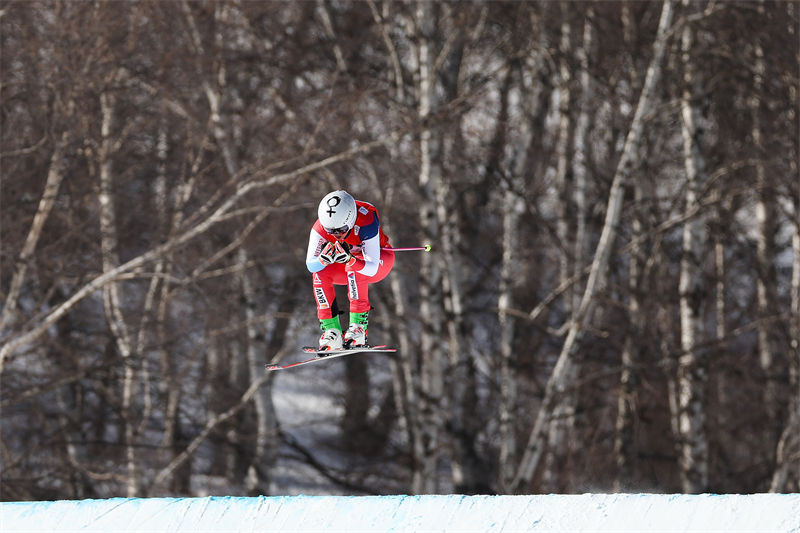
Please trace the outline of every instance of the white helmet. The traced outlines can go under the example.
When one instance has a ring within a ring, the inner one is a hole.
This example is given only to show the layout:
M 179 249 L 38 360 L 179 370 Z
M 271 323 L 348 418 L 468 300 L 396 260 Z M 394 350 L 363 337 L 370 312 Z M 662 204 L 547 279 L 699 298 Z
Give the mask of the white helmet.
M 339 190 L 327 194 L 321 201 L 318 208 L 318 217 L 323 227 L 327 232 L 332 234 L 336 233 L 345 234 L 351 230 L 354 226 L 357 214 L 357 207 L 354 199 L 350 194 L 343 190 Z

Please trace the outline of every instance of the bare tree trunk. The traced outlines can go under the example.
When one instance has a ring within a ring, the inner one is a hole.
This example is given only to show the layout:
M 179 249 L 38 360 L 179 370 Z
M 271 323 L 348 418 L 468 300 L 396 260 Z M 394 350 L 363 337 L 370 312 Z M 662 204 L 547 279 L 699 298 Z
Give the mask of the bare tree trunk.
M 174 354 L 166 347 L 169 312 L 172 296 L 172 287 L 170 281 L 174 269 L 173 256 L 168 253 L 157 260 L 155 265 L 153 283 L 157 285 L 158 291 L 152 336 L 154 345 L 157 349 L 159 364 L 159 374 L 162 381 L 161 392 L 164 399 L 163 412 L 165 426 L 162 441 L 167 463 L 176 457 L 186 444 L 186 437 L 180 422 L 180 408 L 183 392 L 180 379 L 179 364 Z M 193 197 L 194 177 L 176 185 L 173 191 L 168 188 L 167 167 L 168 140 L 169 136 L 166 126 L 162 124 L 157 148 L 158 172 L 153 187 L 153 193 L 159 230 L 165 241 L 175 235 L 182 223 L 184 205 Z M 192 464 L 189 460 L 173 471 L 169 485 L 171 494 L 189 494 L 191 490 Z M 198 168 L 200 157 L 190 167 L 189 176 L 196 176 L 199 172 Z M 158 284 L 160 274 L 164 280 Z M 169 204 L 173 196 L 174 202 Z
M 462 246 L 462 228 L 466 225 L 461 211 L 452 207 L 458 204 L 458 191 L 454 186 L 459 182 L 444 178 L 442 171 L 436 190 L 436 216 L 440 230 L 438 259 L 441 265 L 441 286 L 445 322 L 448 353 L 448 365 L 444 385 L 450 406 L 445 417 L 451 453 L 451 476 L 455 491 L 464 494 L 486 493 L 490 482 L 488 469 L 477 450 L 476 446 L 482 426 L 478 417 L 477 376 L 471 338 L 472 328 L 466 325 L 463 281 L 465 277 L 464 262 L 460 257 Z M 450 4 L 442 4 L 440 27 L 443 34 L 447 36 L 447 43 L 438 54 L 440 66 L 433 71 L 438 79 L 443 102 L 451 102 L 459 98 L 462 61 L 465 48 L 463 30 L 458 25 L 455 12 Z M 464 151 L 463 140 L 456 132 L 446 137 L 442 131 L 440 160 L 446 160 L 445 152 L 453 153 L 457 158 Z
M 571 115 L 571 105 L 572 97 L 570 88 L 571 76 L 569 61 L 572 54 L 571 31 L 569 20 L 569 5 L 565 2 L 561 2 L 561 35 L 559 49 L 559 82 L 557 91 L 559 103 L 558 135 L 555 148 L 556 158 L 556 172 L 555 177 L 558 196 L 558 216 L 556 232 L 561 249 L 559 256 L 559 285 L 566 284 L 572 273 L 570 257 L 572 250 L 568 245 L 570 241 L 569 230 L 569 217 L 573 211 L 570 203 L 569 162 L 569 142 L 572 126 Z M 577 390 L 573 388 L 562 392 L 557 400 L 549 426 L 542 484 L 542 489 L 547 492 L 564 492 L 568 484 L 567 466 L 574 427 L 577 402 Z M 563 300 L 565 315 L 569 317 L 573 312 L 573 295 L 576 291 L 573 286 L 565 292 Z
M 583 30 L 583 41 L 577 52 L 580 68 L 579 78 L 581 91 L 579 112 L 574 135 L 574 163 L 573 167 L 574 181 L 573 191 L 576 226 L 573 244 L 573 274 L 574 279 L 581 279 L 587 254 L 587 226 L 588 209 L 587 202 L 589 133 L 590 113 L 594 106 L 592 77 L 589 68 L 589 60 L 592 51 L 593 39 L 594 9 L 590 6 L 586 12 Z M 579 291 L 574 289 L 572 302 L 569 308 L 574 309 L 578 308 L 580 301 Z
M 715 302 L 715 340 L 717 344 L 727 337 L 727 315 L 726 296 L 727 292 L 726 273 L 726 247 L 724 234 L 726 211 L 723 205 L 725 201 L 723 191 L 717 187 L 716 196 L 717 201 L 713 213 L 712 234 L 714 254 Z M 716 374 L 716 394 L 719 407 L 717 411 L 717 424 L 722 427 L 726 426 L 728 422 L 727 412 L 731 402 L 728 390 L 728 383 L 725 372 L 714 369 L 710 369 L 711 375 Z M 724 350 L 721 346 L 715 352 L 715 355 L 724 355 Z M 715 356 L 713 360 L 721 359 Z
M 630 251 L 628 285 L 630 292 L 628 304 L 629 327 L 625 337 L 621 358 L 621 368 L 617 401 L 617 416 L 615 422 L 615 433 L 614 450 L 617 469 L 615 483 L 615 491 L 622 492 L 625 484 L 632 480 L 635 472 L 635 421 L 637 378 L 636 367 L 638 360 L 639 339 L 642 332 L 642 304 L 640 295 L 642 243 L 639 241 L 643 234 L 643 215 L 638 207 L 643 198 L 643 180 L 635 180 L 632 186 L 636 209 L 632 224 L 632 235 L 633 245 Z M 635 48 L 633 23 L 628 2 L 623 2 L 621 17 L 625 45 L 631 50 Z M 625 56 L 630 68 L 631 86 L 635 88 L 640 86 L 641 80 L 635 67 L 633 51 Z M 627 105 L 622 105 L 622 115 L 626 116 Z
M 115 282 L 105 286 L 103 290 L 103 298 L 106 317 L 117 351 L 121 355 L 124 371 L 122 397 L 123 438 L 127 468 L 126 493 L 128 497 L 137 497 L 139 488 L 136 452 L 136 425 L 133 418 L 133 409 L 135 381 L 132 338 L 122 310 L 119 284 Z M 99 174 L 99 189 L 98 200 L 100 211 L 100 224 L 102 267 L 104 274 L 112 271 L 119 266 L 118 249 L 117 219 L 112 188 L 112 156 L 118 146 L 111 137 L 114 124 L 115 100 L 107 91 L 100 94 L 101 123 L 101 141 L 98 154 Z
M 237 252 L 240 267 L 239 276 L 243 299 L 245 326 L 247 337 L 246 355 L 249 368 L 249 380 L 251 384 L 255 382 L 263 375 L 266 349 L 266 336 L 263 323 L 256 311 L 259 306 L 258 296 L 251 277 L 251 269 L 247 268 L 249 260 L 247 251 L 243 245 Z M 270 438 L 276 435 L 276 422 L 270 386 L 262 386 L 253 397 L 257 424 L 255 446 L 247 468 L 246 486 L 249 494 L 254 495 L 269 494 L 270 479 L 268 475 L 271 469 L 262 467 L 262 462 L 267 456 Z
M 399 350 L 399 361 L 393 368 L 393 379 L 395 391 L 398 396 L 396 403 L 400 406 L 401 418 L 401 425 L 405 430 L 409 448 L 411 465 L 411 485 L 414 493 L 421 493 L 423 474 L 422 468 L 424 454 L 422 421 L 419 408 L 421 403 L 419 393 L 422 389 L 421 379 L 412 354 L 414 353 L 408 328 L 408 314 L 406 310 L 406 290 L 401 276 L 394 274 L 389 277 L 395 305 L 395 316 L 400 325 L 397 330 Z
M 161 289 L 164 285 L 163 281 L 166 259 L 161 259 L 154 264 L 153 273 L 148 288 L 145 294 L 143 309 L 133 350 L 141 356 L 142 368 L 142 379 L 145 388 L 144 401 L 145 407 L 137 432 L 143 433 L 153 411 L 153 397 L 150 384 L 149 360 L 146 353 L 149 340 L 153 342 L 152 346 L 158 346 L 163 337 L 156 338 L 152 333 L 164 331 L 157 322 L 159 318 L 160 298 L 164 295 Z M 157 171 L 152 192 L 155 199 L 155 204 L 157 223 L 157 231 L 166 233 L 168 226 L 167 204 L 166 193 L 167 182 L 166 173 L 167 149 L 167 130 L 163 120 L 158 131 L 155 157 L 157 162 Z M 166 374 L 161 374 L 165 379 L 169 379 Z
M 630 483 L 634 478 L 636 466 L 635 431 L 635 418 L 638 386 L 637 365 L 640 364 L 639 349 L 641 338 L 645 335 L 643 309 L 641 294 L 642 272 L 642 250 L 639 241 L 644 234 L 644 224 L 642 212 L 638 210 L 632 222 L 632 239 L 635 243 L 630 252 L 628 285 L 630 292 L 628 305 L 629 325 L 625 338 L 621 358 L 622 365 L 620 374 L 619 391 L 617 397 L 617 415 L 615 423 L 615 433 L 614 450 L 617 469 L 615 483 L 615 491 L 622 492 L 626 483 Z M 641 203 L 644 195 L 641 181 L 637 180 L 634 186 L 634 200 L 637 204 Z
M 392 360 L 392 375 L 395 394 L 395 403 L 398 408 L 400 429 L 406 436 L 409 454 L 412 492 L 422 493 L 423 473 L 422 469 L 424 452 L 422 435 L 423 431 L 420 414 L 419 393 L 423 390 L 415 359 L 408 325 L 410 316 L 407 312 L 407 292 L 403 277 L 394 272 L 389 278 L 390 287 L 393 295 L 394 311 L 398 326 L 395 332 L 398 337 L 398 358 Z M 375 23 L 380 26 L 382 39 L 388 53 L 393 75 L 394 93 L 398 102 L 405 102 L 406 94 L 402 63 L 397 49 L 391 37 L 392 29 L 388 21 L 392 3 L 382 3 L 380 12 L 373 0 L 367 0 Z M 392 233 L 387 226 L 387 235 Z
M 532 136 L 533 109 L 535 100 L 534 95 L 526 95 L 521 106 L 522 111 L 528 119 L 523 121 L 518 144 L 513 147 L 512 174 L 503 184 L 502 209 L 503 216 L 502 255 L 498 292 L 498 310 L 500 365 L 499 372 L 500 398 L 498 411 L 499 427 L 499 449 L 497 483 L 501 493 L 509 492 L 516 464 L 517 414 L 518 390 L 517 384 L 516 329 L 515 319 L 509 312 L 515 305 L 514 293 L 518 286 L 521 273 L 519 264 L 521 239 L 520 220 L 525 211 L 525 186 L 524 173 L 527 165 L 528 151 Z M 501 106 L 509 106 L 508 97 L 514 70 L 510 67 L 500 98 Z M 502 109 L 497 122 L 506 120 L 508 112 Z M 504 125 L 498 124 L 501 129 Z
M 21 289 L 25 281 L 30 263 L 41 236 L 43 227 L 53 208 L 64 174 L 65 149 L 69 138 L 66 131 L 57 138 L 51 157 L 45 186 L 23 247 L 19 255 L 0 318 L 0 339 L 4 338 L 6 329 L 13 322 Z
M 512 486 L 516 492 L 524 488 L 533 478 L 544 448 L 544 438 L 558 397 L 576 384 L 572 381 L 575 374 L 574 356 L 585 327 L 590 322 L 595 304 L 595 294 L 604 277 L 615 238 L 622 209 L 624 186 L 629 182 L 641 139 L 644 117 L 650 113 L 657 80 L 661 71 L 661 62 L 665 53 L 668 30 L 671 25 L 674 1 L 664 0 L 657 34 L 653 48 L 653 54 L 636 110 L 611 186 L 603 230 L 598 244 L 581 304 L 573 318 L 564 344 L 553 372 L 547 383 L 543 399 Z
M 572 212 L 570 204 L 569 159 L 569 143 L 572 126 L 571 115 L 572 94 L 570 86 L 572 79 L 570 61 L 572 53 L 571 34 L 571 29 L 569 21 L 569 13 L 570 7 L 567 2 L 562 1 L 559 5 L 562 20 L 560 30 L 558 81 L 556 92 L 558 99 L 558 132 L 554 149 L 556 161 L 555 178 L 558 207 L 558 217 L 556 223 L 556 234 L 561 248 L 559 252 L 559 285 L 564 285 L 571 275 L 570 263 L 569 232 L 569 216 Z M 572 313 L 572 299 L 573 289 L 571 288 L 564 292 L 564 310 L 566 317 Z M 549 475 L 546 469 L 545 478 Z
M 517 390 L 515 331 L 514 319 L 506 310 L 513 308 L 514 302 L 513 296 L 519 272 L 517 263 L 520 238 L 519 220 L 524 211 L 524 203 L 521 195 L 523 191 L 515 188 L 523 185 L 521 176 L 515 174 L 504 193 L 503 206 L 503 250 L 498 301 L 500 348 L 501 360 L 500 364 L 499 449 L 498 483 L 504 493 L 513 479 L 516 456 Z M 523 153 L 518 156 L 524 159 L 524 147 Z
M 781 424 L 780 415 L 782 408 L 779 393 L 779 371 L 776 359 L 777 352 L 775 303 L 777 299 L 775 264 L 775 251 L 776 211 L 774 192 L 771 184 L 766 179 L 763 159 L 765 154 L 760 114 L 765 70 L 764 52 L 760 42 L 756 41 L 753 46 L 754 66 L 753 93 L 749 100 L 752 124 L 751 132 L 753 145 L 756 151 L 755 160 L 756 185 L 758 197 L 756 207 L 757 231 L 757 261 L 758 269 L 756 282 L 758 313 L 758 346 L 759 360 L 766 382 L 764 389 L 763 401 L 771 430 L 764 436 L 770 448 L 774 448 L 779 437 Z M 764 11 L 763 2 L 759 2 L 757 10 L 763 21 Z
M 683 491 L 687 493 L 701 493 L 708 487 L 708 447 L 706 431 L 706 416 L 707 350 L 701 346 L 705 340 L 704 313 L 708 292 L 705 282 L 704 263 L 708 252 L 707 247 L 706 220 L 700 213 L 685 222 L 683 233 L 683 253 L 680 279 L 681 355 L 678 368 L 679 404 L 679 438 L 681 446 L 681 475 Z M 684 84 L 681 102 L 683 149 L 687 181 L 685 210 L 688 214 L 698 210 L 699 197 L 705 181 L 705 163 L 701 152 L 699 127 L 700 115 L 692 100 L 697 82 L 692 54 L 694 37 L 691 26 L 687 25 L 682 29 L 681 54 L 684 73 Z M 683 0 L 684 7 L 688 7 L 688 0 Z
M 366 0 L 369 6 L 375 23 L 380 26 L 382 39 L 389 55 L 389 62 L 391 66 L 396 102 L 405 102 L 406 96 L 402 65 L 398 51 L 391 38 L 391 26 L 387 23 L 390 13 L 389 11 L 393 4 L 390 2 L 383 2 L 381 11 L 379 12 L 374 0 Z
M 421 418 L 423 434 L 423 452 L 420 484 L 413 487 L 415 493 L 434 493 L 438 491 L 437 471 L 443 424 L 443 356 L 441 348 L 443 296 L 441 292 L 441 266 L 431 254 L 424 254 L 422 259 L 420 297 L 420 315 L 423 326 L 421 338 L 421 379 L 422 395 Z M 426 242 L 438 242 L 440 235 L 440 224 L 436 209 L 436 197 L 442 177 L 442 146 L 441 131 L 426 126 L 420 133 L 420 159 L 419 188 L 421 197 L 420 210 L 420 222 Z M 435 55 L 433 38 L 436 20 L 432 3 L 418 2 L 416 8 L 416 23 L 418 31 L 418 75 L 419 103 L 418 114 L 421 122 L 425 123 L 436 108 L 438 101 L 434 61 Z

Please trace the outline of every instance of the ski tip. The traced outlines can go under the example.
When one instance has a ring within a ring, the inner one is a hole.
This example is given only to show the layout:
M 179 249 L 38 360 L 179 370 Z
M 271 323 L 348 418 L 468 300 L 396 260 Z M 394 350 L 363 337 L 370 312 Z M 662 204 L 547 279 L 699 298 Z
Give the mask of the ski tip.
M 431 246 L 430 244 L 426 244 L 425 247 L 425 252 L 430 252 L 431 250 Z

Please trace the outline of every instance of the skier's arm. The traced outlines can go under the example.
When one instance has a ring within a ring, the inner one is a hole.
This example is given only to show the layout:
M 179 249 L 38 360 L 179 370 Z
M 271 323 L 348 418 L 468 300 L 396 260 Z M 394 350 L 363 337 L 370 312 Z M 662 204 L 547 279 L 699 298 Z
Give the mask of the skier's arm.
M 347 266 L 347 271 L 354 271 L 362 274 L 366 276 L 372 276 L 376 274 L 380 265 L 380 237 L 376 235 L 362 242 L 361 250 L 362 260 L 353 256 Z
M 309 241 L 306 260 L 307 269 L 313 273 L 321 271 L 326 266 L 320 262 L 319 255 L 327 241 L 313 229 L 312 229 L 309 236 Z
M 355 271 L 366 276 L 372 276 L 376 274 L 380 266 L 380 257 L 381 253 L 380 240 L 380 224 L 377 212 L 373 212 L 371 219 L 367 219 L 364 225 L 360 227 L 359 235 L 362 240 L 360 251 L 363 258 L 352 257 L 346 268 L 349 272 Z

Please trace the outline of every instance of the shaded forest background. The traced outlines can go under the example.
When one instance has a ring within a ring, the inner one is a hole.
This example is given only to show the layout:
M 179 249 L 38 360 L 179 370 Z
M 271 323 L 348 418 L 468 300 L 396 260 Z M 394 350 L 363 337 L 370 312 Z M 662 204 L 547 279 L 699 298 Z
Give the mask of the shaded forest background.
M 222 479 L 230 495 L 281 493 L 274 472 L 283 462 L 307 463 L 344 493 L 519 493 L 600 491 L 749 492 L 800 491 L 800 180 L 798 176 L 799 5 L 794 2 L 335 2 L 175 1 L 0 2 L 1 77 L 0 322 L 1 491 L 2 500 L 199 494 L 203 480 Z M 275 412 L 274 373 L 264 373 L 264 363 L 299 358 L 298 347 L 316 340 L 317 320 L 303 254 L 319 198 L 338 187 L 376 205 L 393 246 L 433 245 L 432 253 L 399 255 L 392 275 L 372 290 L 371 337 L 399 347 L 395 358 L 348 358 L 324 364 L 345 366 L 338 436 L 321 433 L 304 446 Z M 357 471 L 332 458 L 359 458 Z

